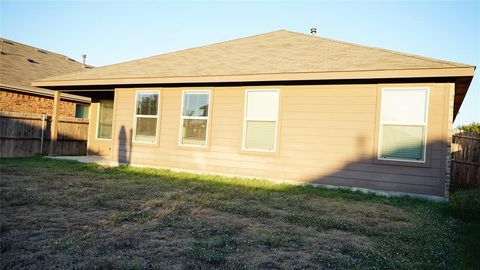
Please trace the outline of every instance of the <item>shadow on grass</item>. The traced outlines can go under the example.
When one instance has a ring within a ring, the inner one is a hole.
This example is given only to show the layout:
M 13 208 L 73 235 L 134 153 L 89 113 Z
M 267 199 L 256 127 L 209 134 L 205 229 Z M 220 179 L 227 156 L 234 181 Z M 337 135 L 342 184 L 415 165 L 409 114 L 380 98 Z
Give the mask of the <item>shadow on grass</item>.
M 227 266 L 247 252 L 255 253 L 259 250 L 276 250 L 276 256 L 283 256 L 285 250 L 303 249 L 303 260 L 333 268 L 351 268 L 356 266 L 394 268 L 448 265 L 444 261 L 450 249 L 471 250 L 475 227 L 454 245 L 448 237 L 457 233 L 456 221 L 452 219 L 449 204 L 432 202 L 406 197 L 386 197 L 343 189 L 330 189 L 274 183 L 259 179 L 230 178 L 212 175 L 203 175 L 165 170 L 128 167 L 108 167 L 65 160 L 57 160 L 35 157 L 31 158 L 1 159 L 0 166 L 21 180 L 24 173 L 26 181 L 11 194 L 18 195 L 36 180 L 31 175 L 40 174 L 45 188 L 55 188 L 68 202 L 73 200 L 76 204 L 65 209 L 103 211 L 97 207 L 108 209 L 108 213 L 100 218 L 111 228 L 128 228 L 128 235 L 141 227 L 151 233 L 174 231 L 176 235 L 188 235 L 189 239 L 182 250 L 175 254 L 197 266 Z M 331 242 L 321 246 L 333 248 L 327 252 L 320 248 L 312 251 L 309 246 L 331 236 Z M 37 192 L 44 197 L 32 197 L 32 200 L 58 205 L 54 198 L 48 199 L 48 192 Z M 60 240 L 60 248 L 72 246 L 73 237 Z M 55 176 L 54 183 L 50 182 L 50 175 Z M 352 237 L 357 238 L 358 242 L 352 242 Z M 82 240 L 86 246 L 91 242 Z M 468 260 L 460 257 L 459 262 Z M 125 202 L 116 199 L 127 198 Z M 109 230 L 101 234 L 108 234 Z
M 414 197 L 404 196 L 397 196 L 387 197 L 370 192 L 354 191 L 350 189 L 341 187 L 335 188 L 329 188 L 307 184 L 303 185 L 298 185 L 287 183 L 276 183 L 268 180 L 251 178 L 229 177 L 210 174 L 199 174 L 184 172 L 177 172 L 166 169 L 142 168 L 126 166 L 111 167 L 90 163 L 82 163 L 77 161 L 67 160 L 52 159 L 36 156 L 38 157 L 16 158 L 1 159 L 0 165 L 16 165 L 20 167 L 23 165 L 34 166 L 46 168 L 65 168 L 73 172 L 93 173 L 93 174 L 109 176 L 128 177 L 131 181 L 139 183 L 154 184 L 155 179 L 159 181 L 164 180 L 200 185 L 205 189 L 214 189 L 237 188 L 247 191 L 256 191 L 268 196 L 268 192 L 280 192 L 292 195 L 318 195 L 327 198 L 339 198 L 348 200 L 380 202 L 395 205 L 401 205 L 442 207 L 445 203 L 434 202 Z

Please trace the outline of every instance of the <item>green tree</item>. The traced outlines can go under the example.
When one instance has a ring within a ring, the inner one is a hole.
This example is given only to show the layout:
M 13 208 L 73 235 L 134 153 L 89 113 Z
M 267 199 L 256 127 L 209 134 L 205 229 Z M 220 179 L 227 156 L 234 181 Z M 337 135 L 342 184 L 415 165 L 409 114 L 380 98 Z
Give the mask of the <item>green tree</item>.
M 472 124 L 458 126 L 457 128 L 463 131 L 467 132 L 471 132 L 475 133 L 480 134 L 480 123 L 474 122 L 470 123 Z

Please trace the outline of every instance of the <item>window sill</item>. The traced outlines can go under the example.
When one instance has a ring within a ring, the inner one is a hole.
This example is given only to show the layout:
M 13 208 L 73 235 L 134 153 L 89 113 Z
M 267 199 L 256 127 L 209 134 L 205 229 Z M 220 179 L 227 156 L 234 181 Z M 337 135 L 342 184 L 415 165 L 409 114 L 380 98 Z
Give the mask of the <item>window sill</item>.
M 131 145 L 134 146 L 138 146 L 143 147 L 141 146 L 148 147 L 155 146 L 159 146 L 159 143 L 157 142 L 153 143 L 145 142 L 138 142 L 132 141 Z
M 278 151 L 269 151 L 255 150 L 241 149 L 239 154 L 250 155 L 267 156 L 278 156 Z
M 208 146 L 204 146 L 186 145 L 181 145 L 177 144 L 177 149 L 185 150 L 198 151 L 209 151 L 210 149 L 211 148 L 207 145 Z
M 95 140 L 104 141 L 110 141 L 113 139 L 96 138 L 95 139 Z
M 374 158 L 374 163 L 376 164 L 385 165 L 389 165 L 407 167 L 420 167 L 429 168 L 431 167 L 431 163 L 429 159 L 428 159 L 424 162 L 407 161 L 406 159 L 405 161 L 399 160 L 392 160 L 384 159 Z

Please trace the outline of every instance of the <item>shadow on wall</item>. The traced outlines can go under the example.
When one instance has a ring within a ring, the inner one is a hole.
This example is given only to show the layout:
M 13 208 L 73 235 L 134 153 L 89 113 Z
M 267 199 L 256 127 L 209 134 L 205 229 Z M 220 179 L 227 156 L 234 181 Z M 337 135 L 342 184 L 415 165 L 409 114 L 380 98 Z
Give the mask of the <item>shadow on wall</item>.
M 122 126 L 119 133 L 118 138 L 118 151 L 117 161 L 122 164 L 130 164 L 131 158 L 132 140 L 132 136 L 133 132 L 131 128 L 129 131 L 129 135 L 127 137 L 126 127 Z
M 304 183 L 320 184 L 371 189 L 382 191 L 390 191 L 423 194 L 428 195 L 444 196 L 445 190 L 446 156 L 445 157 L 446 142 L 440 140 L 429 143 L 426 147 L 426 163 L 414 162 L 405 162 L 379 161 L 376 156 L 372 156 L 372 141 L 362 136 L 358 136 L 353 150 L 344 155 L 335 152 L 335 157 L 328 157 L 329 153 L 325 153 L 322 157 L 316 156 L 310 156 L 313 152 L 305 150 L 302 157 L 296 157 L 288 167 L 282 167 L 274 168 L 275 166 L 269 162 L 271 158 L 265 156 L 265 169 L 278 177 L 270 178 L 289 179 L 302 179 Z M 123 125 L 119 132 L 118 162 L 124 164 L 131 164 L 132 136 L 132 130 L 127 130 Z M 415 148 L 407 144 L 400 148 L 389 149 L 389 156 L 403 156 L 409 153 L 415 155 Z M 208 168 L 215 168 L 216 162 L 203 156 L 191 161 Z M 327 147 L 332 148 L 328 141 L 324 144 L 315 146 L 320 150 L 311 149 L 316 153 Z M 210 170 L 211 173 L 232 173 L 230 172 Z M 248 177 L 248 170 L 243 174 Z M 303 177 L 299 176 L 297 172 L 301 172 Z M 282 159 L 290 159 L 283 155 Z M 231 171 L 238 171 L 233 167 Z M 250 157 L 246 157 L 246 163 Z
M 376 154 L 363 155 L 363 157 L 345 162 L 331 171 L 307 178 L 304 182 L 319 184 L 363 188 L 376 190 L 422 194 L 426 195 L 445 196 L 446 155 L 445 151 L 447 143 L 442 140 L 435 140 L 426 145 L 425 162 L 396 161 L 386 160 L 379 160 Z M 388 149 L 389 156 L 394 157 L 409 155 L 415 155 L 417 148 L 406 145 L 405 147 Z M 360 143 L 366 140 L 359 138 L 357 146 L 358 150 L 365 149 L 365 145 Z M 367 150 L 362 153 L 367 153 L 372 152 Z

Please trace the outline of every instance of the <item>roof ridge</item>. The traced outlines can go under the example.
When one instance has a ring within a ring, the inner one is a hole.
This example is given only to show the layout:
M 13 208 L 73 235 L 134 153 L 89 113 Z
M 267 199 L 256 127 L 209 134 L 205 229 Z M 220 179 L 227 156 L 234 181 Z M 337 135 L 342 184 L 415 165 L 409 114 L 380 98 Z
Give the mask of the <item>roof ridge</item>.
M 59 56 L 65 58 L 70 59 L 79 64 L 82 65 L 82 63 L 75 60 L 66 55 L 61 54 L 48 50 L 42 48 L 36 47 L 26 44 L 16 41 L 11 40 L 6 38 L 0 37 L 0 41 L 4 42 L 2 41 L 12 42 L 10 43 L 18 44 L 22 46 L 30 48 L 38 52 L 42 51 L 52 55 Z
M 287 30 L 282 30 L 291 33 L 313 38 L 328 40 L 329 41 L 347 45 L 360 47 L 373 50 L 385 52 L 399 55 L 427 61 L 445 64 L 450 64 L 448 65 L 459 67 L 464 66 L 473 67 L 473 65 L 466 64 L 457 62 L 449 61 L 442 60 L 413 54 L 406 53 L 378 47 L 364 45 L 355 43 L 338 40 L 335 39 L 317 36 L 314 36 L 298 32 Z

